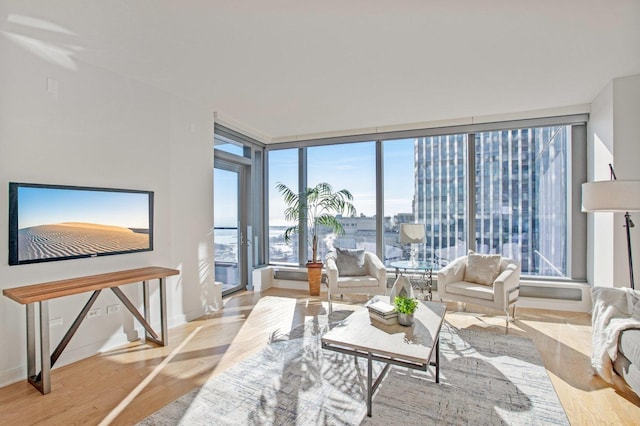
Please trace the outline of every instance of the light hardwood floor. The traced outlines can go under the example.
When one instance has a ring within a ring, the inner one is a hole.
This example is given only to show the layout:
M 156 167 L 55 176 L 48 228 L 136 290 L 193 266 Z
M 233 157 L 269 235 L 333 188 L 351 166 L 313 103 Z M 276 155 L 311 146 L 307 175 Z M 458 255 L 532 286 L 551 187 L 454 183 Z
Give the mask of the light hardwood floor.
M 243 292 L 226 298 L 223 310 L 170 330 L 168 347 L 158 347 L 137 342 L 54 370 L 52 374 L 52 392 L 44 396 L 25 381 L 20 382 L 0 389 L 0 425 L 15 425 L 134 424 L 240 360 L 261 349 L 274 332 L 286 332 L 307 319 L 326 312 L 325 295 L 313 298 L 301 291 L 270 289 L 263 293 Z M 591 330 L 589 314 L 527 309 L 519 309 L 516 320 L 509 328 L 509 333 L 526 336 L 534 340 L 569 419 L 573 425 L 638 424 L 640 417 L 640 400 L 620 379 L 612 386 L 592 374 L 590 366 Z M 446 321 L 459 328 L 483 329 L 489 332 L 504 333 L 504 317 L 493 311 L 470 305 L 465 313 L 459 304 L 449 303 Z M 273 296 L 271 304 L 256 305 L 260 297 Z M 341 303 L 361 303 L 358 297 Z

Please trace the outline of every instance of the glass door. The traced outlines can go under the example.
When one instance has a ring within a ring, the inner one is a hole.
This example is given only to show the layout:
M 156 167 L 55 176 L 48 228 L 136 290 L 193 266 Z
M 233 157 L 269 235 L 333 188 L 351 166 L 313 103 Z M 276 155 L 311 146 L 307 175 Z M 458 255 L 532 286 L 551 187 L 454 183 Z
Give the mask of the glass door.
M 247 226 L 245 200 L 247 200 L 246 183 L 247 166 L 216 160 L 214 171 L 214 242 L 215 264 L 215 281 L 223 283 L 222 292 L 223 296 L 236 291 L 244 289 L 247 285 L 247 243 L 246 232 Z

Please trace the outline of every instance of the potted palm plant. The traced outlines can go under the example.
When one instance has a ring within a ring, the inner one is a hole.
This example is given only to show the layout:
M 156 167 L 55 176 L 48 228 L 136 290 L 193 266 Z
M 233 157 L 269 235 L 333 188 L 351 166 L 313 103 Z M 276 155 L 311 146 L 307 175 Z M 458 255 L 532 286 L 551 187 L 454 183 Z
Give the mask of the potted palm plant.
M 286 229 L 284 236 L 286 242 L 290 242 L 292 234 L 299 233 L 300 224 L 305 223 L 311 240 L 312 252 L 312 259 L 307 262 L 310 295 L 319 295 L 320 290 L 321 272 L 323 264 L 318 258 L 318 232 L 321 225 L 326 227 L 336 234 L 344 234 L 343 225 L 336 219 L 336 215 L 340 214 L 348 216 L 356 215 L 356 210 L 352 203 L 353 197 L 351 193 L 345 189 L 334 192 L 333 187 L 327 183 L 320 183 L 312 188 L 308 188 L 303 192 L 298 194 L 282 183 L 278 183 L 276 187 L 282 194 L 287 207 L 284 212 L 285 221 L 297 223 Z

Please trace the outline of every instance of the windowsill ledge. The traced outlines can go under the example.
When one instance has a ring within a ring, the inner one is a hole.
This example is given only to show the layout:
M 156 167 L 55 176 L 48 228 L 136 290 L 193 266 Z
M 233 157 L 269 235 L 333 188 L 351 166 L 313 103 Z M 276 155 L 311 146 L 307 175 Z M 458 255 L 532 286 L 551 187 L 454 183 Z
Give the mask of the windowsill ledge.
M 270 265 L 253 270 L 253 282 L 255 291 L 263 291 L 271 287 L 298 290 L 308 290 L 307 268 L 305 267 L 282 265 Z

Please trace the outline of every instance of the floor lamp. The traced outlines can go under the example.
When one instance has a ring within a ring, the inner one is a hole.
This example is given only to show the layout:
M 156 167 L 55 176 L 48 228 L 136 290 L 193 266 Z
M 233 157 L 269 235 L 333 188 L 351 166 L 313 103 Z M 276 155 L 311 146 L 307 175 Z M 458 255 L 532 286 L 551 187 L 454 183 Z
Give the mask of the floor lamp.
M 629 268 L 630 280 L 630 285 L 633 290 L 635 287 L 634 280 L 632 250 L 630 230 L 634 225 L 630 217 L 629 212 L 636 211 L 640 211 L 640 180 L 617 180 L 613 167 L 609 164 L 611 175 L 611 180 L 607 181 L 589 182 L 582 184 L 582 211 L 589 212 L 621 212 L 625 213 L 625 222 Z
M 426 239 L 425 225 L 420 223 L 411 224 L 407 223 L 401 223 L 400 226 L 400 236 L 399 234 L 400 243 L 411 244 L 410 261 L 410 265 L 416 265 L 415 254 L 415 244 L 424 243 Z

